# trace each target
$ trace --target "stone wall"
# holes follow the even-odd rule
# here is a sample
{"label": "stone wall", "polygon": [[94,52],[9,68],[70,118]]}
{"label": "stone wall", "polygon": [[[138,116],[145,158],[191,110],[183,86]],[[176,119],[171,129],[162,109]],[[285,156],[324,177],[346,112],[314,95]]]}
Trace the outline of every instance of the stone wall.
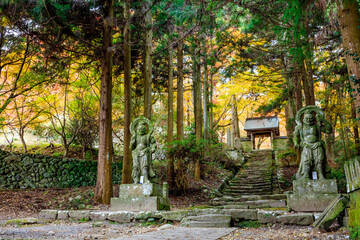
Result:
{"label": "stone wall", "polygon": [[[0,189],[14,189],[37,188],[46,188],[57,187],[61,188],[87,186],[92,186],[96,184],[97,168],[97,162],[93,161],[74,159],[65,159],[57,157],[47,156],[36,154],[13,154],[8,152],[0,151]],[[121,175],[122,163],[113,163],[113,183],[117,184],[121,182]]]}

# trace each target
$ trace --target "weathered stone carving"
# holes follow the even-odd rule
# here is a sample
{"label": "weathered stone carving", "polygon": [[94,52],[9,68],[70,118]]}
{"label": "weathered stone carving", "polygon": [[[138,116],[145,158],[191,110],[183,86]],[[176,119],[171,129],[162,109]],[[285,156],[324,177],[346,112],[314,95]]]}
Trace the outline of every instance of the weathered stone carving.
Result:
{"label": "weathered stone carving", "polygon": [[132,178],[134,183],[140,183],[140,177],[143,175],[144,179],[143,183],[150,183],[151,178],[155,177],[155,174],[153,170],[152,155],[156,149],[156,143],[155,139],[152,135],[153,130],[153,126],[150,121],[150,120],[144,117],[141,117],[134,119],[130,126],[130,130],[132,134],[130,145],[132,152],[133,159]]}
{"label": "weathered stone carving", "polygon": [[[301,160],[300,164],[299,169],[296,175],[296,179],[310,179],[311,172],[316,172],[318,179],[324,179],[324,170],[326,165],[327,167],[326,161],[325,146],[324,141],[321,140],[321,133],[323,132],[328,134],[332,133],[332,127],[329,122],[325,120],[324,113],[319,107],[315,106],[307,106],[300,109],[297,113],[296,117],[296,121],[297,125],[294,132],[294,139],[295,148],[302,148],[301,156]],[[302,114],[303,116],[304,114],[303,121],[301,121]],[[316,114],[316,117],[313,115]]]}

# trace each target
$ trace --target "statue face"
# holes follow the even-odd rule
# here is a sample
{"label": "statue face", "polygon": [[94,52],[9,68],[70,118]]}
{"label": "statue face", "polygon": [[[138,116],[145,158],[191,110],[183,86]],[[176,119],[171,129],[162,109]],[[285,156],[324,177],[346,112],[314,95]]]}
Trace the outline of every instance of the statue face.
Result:
{"label": "statue face", "polygon": [[147,133],[147,128],[145,124],[143,123],[139,123],[137,127],[137,132],[138,134],[143,135]]}
{"label": "statue face", "polygon": [[305,114],[304,117],[303,121],[305,124],[312,125],[315,123],[315,119],[313,115],[311,114]]}

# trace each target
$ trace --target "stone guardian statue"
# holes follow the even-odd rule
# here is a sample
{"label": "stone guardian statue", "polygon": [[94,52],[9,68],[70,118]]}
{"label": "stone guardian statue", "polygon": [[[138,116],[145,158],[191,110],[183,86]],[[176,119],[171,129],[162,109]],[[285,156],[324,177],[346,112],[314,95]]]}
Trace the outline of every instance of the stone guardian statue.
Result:
{"label": "stone guardian statue", "polygon": [[[322,132],[328,134],[332,133],[332,127],[330,123],[325,120],[324,113],[319,107],[313,105],[304,107],[299,110],[296,115],[296,119],[297,126],[295,127],[294,136],[293,140],[296,148],[302,148],[300,165],[298,171],[296,175],[296,179],[311,179],[311,173],[316,171],[318,179],[325,179],[325,168],[327,165],[326,159],[325,144],[321,138]],[[302,114],[304,119],[301,121]]]}
{"label": "stone guardian statue", "polygon": [[156,143],[155,139],[152,135],[153,130],[153,126],[149,119],[142,117],[138,117],[131,122],[130,129],[132,135],[130,145],[132,152],[133,161],[132,174],[132,178],[134,183],[139,183],[142,175],[144,179],[143,183],[150,183],[151,178],[155,177],[155,174],[153,170],[152,155],[156,149]]}

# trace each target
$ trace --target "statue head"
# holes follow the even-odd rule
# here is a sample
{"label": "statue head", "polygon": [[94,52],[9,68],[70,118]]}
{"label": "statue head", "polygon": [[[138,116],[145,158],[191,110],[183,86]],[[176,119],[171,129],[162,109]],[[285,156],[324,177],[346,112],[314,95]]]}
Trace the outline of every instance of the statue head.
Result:
{"label": "statue head", "polygon": [[139,122],[136,129],[137,134],[141,135],[145,135],[147,132],[147,127],[145,123],[143,122]]}
{"label": "statue head", "polygon": [[315,118],[312,113],[312,111],[308,110],[306,110],[304,115],[303,122],[308,125],[314,125],[315,123]]}

